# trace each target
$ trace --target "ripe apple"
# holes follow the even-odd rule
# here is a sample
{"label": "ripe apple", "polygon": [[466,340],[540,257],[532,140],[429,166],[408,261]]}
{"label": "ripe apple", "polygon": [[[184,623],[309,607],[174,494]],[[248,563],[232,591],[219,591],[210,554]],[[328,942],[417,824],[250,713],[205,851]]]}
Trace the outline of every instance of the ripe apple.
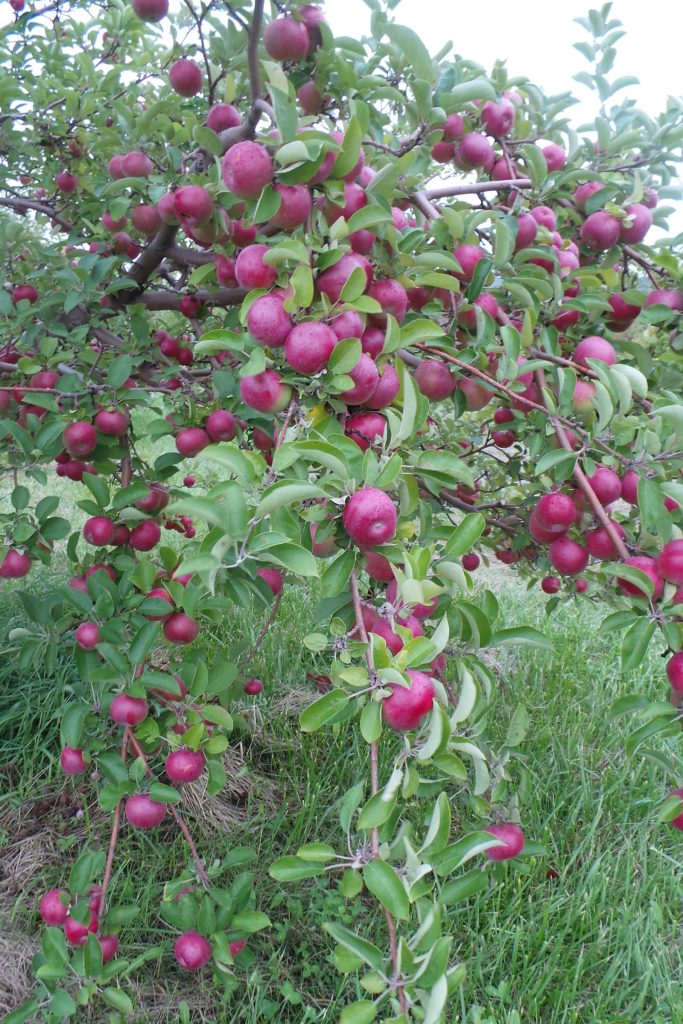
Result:
{"label": "ripe apple", "polygon": [[15,549],[9,549],[0,563],[0,579],[13,579],[25,577],[29,572],[31,568],[31,559],[26,552],[21,552]]}
{"label": "ripe apple", "polygon": [[86,651],[93,650],[101,641],[101,637],[99,627],[94,623],[88,622],[84,622],[79,625],[75,631],[75,640],[77,644],[81,649]]}
{"label": "ripe apple", "polygon": [[533,515],[539,526],[548,533],[553,534],[565,533],[574,523],[577,511],[575,504],[570,497],[560,492],[551,492],[542,496],[536,504]]}
{"label": "ripe apple", "polygon": [[164,622],[163,631],[164,635],[170,642],[182,645],[186,645],[192,643],[196,638],[199,632],[199,624],[193,619],[183,612],[175,612]]}
{"label": "ripe apple", "polygon": [[337,336],[331,328],[325,324],[314,321],[300,323],[292,328],[287,337],[284,344],[285,357],[292,368],[302,374],[313,375],[321,371],[327,363],[338,340]]}
{"label": "ripe apple", "polygon": [[493,861],[502,861],[514,858],[522,852],[525,841],[524,833],[519,825],[511,822],[488,825],[484,830],[501,841],[503,845],[491,848],[485,851],[486,857]]}
{"label": "ripe apple", "polygon": [[244,685],[243,688],[244,693],[251,696],[255,696],[261,693],[264,689],[264,685],[262,681],[256,678],[248,680]]}
{"label": "ripe apple", "polygon": [[174,955],[179,966],[186,970],[197,971],[204,967],[211,958],[212,954],[211,946],[207,938],[195,931],[190,930],[185,932],[178,937],[174,945]]}
{"label": "ripe apple", "polygon": [[222,176],[226,188],[235,195],[243,199],[256,198],[273,178],[273,163],[266,146],[247,140],[238,143],[230,148],[224,155],[222,163]]}
{"label": "ripe apple", "polygon": [[[631,566],[643,572],[652,581],[653,587],[652,601],[657,601],[663,592],[663,581],[657,569],[657,564],[654,559],[647,556],[634,556],[625,560],[623,564]],[[617,582],[624,593],[631,596],[641,597],[646,596],[644,591],[636,584],[622,578],[618,578]]]}
{"label": "ripe apple", "polygon": [[46,892],[41,898],[38,909],[40,917],[49,926],[63,926],[68,916],[69,898],[65,890],[57,889],[53,889]]}
{"label": "ripe apple", "polygon": [[391,695],[383,700],[382,707],[382,716],[389,726],[398,731],[409,731],[418,727],[422,719],[432,710],[435,696],[435,689],[431,678],[426,673],[414,670],[408,670],[407,674],[410,680],[410,686],[406,687],[396,684],[389,684],[388,688],[392,691]]}
{"label": "ripe apple", "polygon": [[292,394],[291,387],[283,383],[279,373],[271,369],[267,369],[261,373],[249,376],[245,376],[240,379],[240,395],[245,404],[258,411],[268,413],[282,412],[290,402]]}
{"label": "ripe apple", "polygon": [[88,770],[89,765],[84,759],[82,749],[66,746],[60,751],[60,767],[65,774],[76,776],[81,774]]}
{"label": "ripe apple", "polygon": [[166,773],[173,783],[188,783],[194,781],[200,777],[204,769],[206,762],[204,754],[200,751],[195,751],[187,749],[174,750],[166,759],[165,764]]}
{"label": "ripe apple", "polygon": [[386,543],[394,537],[397,524],[397,513],[392,501],[386,493],[376,488],[368,487],[359,490],[350,496],[344,508],[343,517],[343,524],[347,533],[355,543],[362,547],[370,547]]}
{"label": "ripe apple", "polygon": [[142,20],[148,22],[157,22],[163,19],[167,15],[169,7],[169,0],[131,0],[131,5],[137,16]]}
{"label": "ripe apple", "polygon": [[588,553],[584,547],[567,537],[561,537],[551,543],[548,553],[552,566],[562,575],[568,575],[575,576],[582,572],[587,566],[589,559]]}
{"label": "ripe apple", "polygon": [[306,57],[309,47],[309,35],[305,24],[289,16],[275,18],[269,22],[263,34],[263,42],[266,50],[270,57],[277,61],[299,61]]}
{"label": "ripe apple", "polygon": [[282,590],[284,582],[284,576],[280,571],[272,568],[261,568],[257,571],[257,575],[264,581],[271,591],[274,597],[278,597]]}
{"label": "ripe apple", "polygon": [[456,381],[446,363],[437,359],[425,359],[420,362],[415,371],[415,380],[421,393],[431,400],[440,401],[450,396],[455,391]]}
{"label": "ripe apple", "polygon": [[203,77],[201,69],[194,61],[182,58],[173,63],[169,72],[169,82],[173,90],[183,97],[191,97],[197,95],[203,88]]}
{"label": "ripe apple", "polygon": [[134,726],[143,721],[147,716],[149,712],[149,706],[147,701],[143,698],[134,697],[124,693],[120,693],[114,698],[110,707],[110,716],[112,720],[118,724]]}
{"label": "ripe apple", "polygon": [[678,539],[668,542],[663,548],[657,560],[657,570],[661,577],[678,586],[683,585],[683,540]]}
{"label": "ripe apple", "polygon": [[95,448],[97,443],[97,433],[95,427],[90,423],[83,421],[77,421],[68,425],[63,432],[62,436],[62,440],[64,447],[71,455],[80,457],[89,455]]}
{"label": "ripe apple", "polygon": [[683,650],[672,655],[666,665],[667,676],[673,691],[678,695],[683,695]]}
{"label": "ripe apple", "polygon": [[166,815],[166,804],[152,800],[147,794],[137,793],[129,796],[125,802],[124,811],[126,819],[133,827],[145,830],[157,827]]}

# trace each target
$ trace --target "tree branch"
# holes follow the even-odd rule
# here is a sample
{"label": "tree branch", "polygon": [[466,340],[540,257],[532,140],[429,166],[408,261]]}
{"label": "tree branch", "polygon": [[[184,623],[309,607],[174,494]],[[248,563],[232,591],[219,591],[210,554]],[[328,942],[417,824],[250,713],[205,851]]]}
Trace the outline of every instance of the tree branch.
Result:
{"label": "tree branch", "polygon": [[14,210],[19,214],[24,215],[30,210],[41,213],[47,216],[66,231],[71,232],[73,229],[73,224],[56,213],[53,207],[41,202],[25,199],[4,196],[0,198],[0,205]]}

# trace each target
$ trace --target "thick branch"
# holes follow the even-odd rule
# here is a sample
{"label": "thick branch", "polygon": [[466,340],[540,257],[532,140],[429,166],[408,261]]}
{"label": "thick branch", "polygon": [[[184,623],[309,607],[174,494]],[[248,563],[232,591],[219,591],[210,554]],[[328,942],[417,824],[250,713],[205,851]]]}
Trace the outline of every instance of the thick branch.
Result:
{"label": "thick branch", "polygon": [[258,52],[263,15],[264,0],[255,0],[251,23],[248,33],[249,37],[247,58],[249,71],[251,98],[253,104],[259,99],[261,90],[260,81],[260,72]]}
{"label": "thick branch", "polygon": [[14,210],[18,213],[24,215],[30,210],[41,213],[47,216],[66,231],[70,232],[73,228],[73,224],[56,213],[52,207],[46,204],[32,200],[4,196],[0,198],[0,206],[4,206]]}
{"label": "thick branch", "polygon": [[532,188],[533,184],[530,179],[522,178],[518,179],[508,179],[491,182],[479,182],[454,185],[446,185],[440,188],[426,190],[424,194],[429,200],[445,198],[461,195],[478,194],[493,191],[497,191],[511,188],[526,189]]}

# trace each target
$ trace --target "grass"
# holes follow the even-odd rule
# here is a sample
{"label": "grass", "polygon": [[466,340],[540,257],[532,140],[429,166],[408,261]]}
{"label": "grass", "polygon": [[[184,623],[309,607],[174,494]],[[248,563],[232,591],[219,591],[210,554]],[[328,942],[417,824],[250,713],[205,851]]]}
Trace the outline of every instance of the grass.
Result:
{"label": "grass", "polygon": [[[520,648],[500,662],[491,716],[492,733],[502,732],[519,700],[526,704],[533,724],[523,747],[531,780],[521,814],[527,835],[546,845],[548,857],[508,867],[497,887],[449,910],[457,957],[468,965],[468,979],[450,1009],[447,1024],[681,1024],[683,1020],[683,961],[681,951],[680,837],[667,826],[654,824],[655,806],[667,782],[652,763],[622,753],[630,721],[608,717],[613,698],[636,690],[662,695],[662,664],[654,654],[631,679],[621,677],[614,635],[599,636],[600,611],[587,601],[566,603],[548,623],[540,598],[510,579],[495,581],[508,624],[529,623],[553,635],[555,651]],[[253,957],[228,1001],[179,976],[168,955],[143,978],[145,1021],[178,1021],[178,1003],[187,1000],[191,1020],[254,1024],[336,1020],[345,999],[361,995],[354,980],[337,975],[321,923],[332,918],[360,928],[384,946],[384,922],[360,898],[345,902],[334,886],[317,880],[284,886],[268,879],[268,864],[310,840],[339,842],[334,801],[366,772],[364,747],[347,728],[302,736],[296,720],[312,659],[301,642],[313,619],[308,592],[291,587],[254,668],[266,682],[266,694],[243,711],[254,732],[242,738],[245,780],[258,780],[236,810],[230,830],[203,830],[200,851],[209,861],[242,844],[255,847],[257,905],[271,917],[273,928],[249,944]],[[73,669],[67,648],[49,673],[40,668],[19,674],[11,652],[0,665],[0,778],[5,797],[0,804],[0,823],[42,793],[44,785],[61,785],[53,754],[57,748],[57,710]],[[113,881],[118,900],[138,904],[141,917],[122,935],[122,954],[136,956],[147,944],[170,938],[156,912],[162,883],[184,865],[187,849],[169,830],[167,844],[123,830]],[[34,876],[3,891],[0,870],[0,904],[14,929],[33,934],[36,895],[63,878],[64,863],[78,852],[68,838],[87,829],[73,817],[74,803],[68,800],[52,841],[56,862],[36,863]],[[10,589],[0,600],[0,617],[12,630],[21,625],[21,613]],[[95,815],[90,825],[104,842],[107,834]]]}

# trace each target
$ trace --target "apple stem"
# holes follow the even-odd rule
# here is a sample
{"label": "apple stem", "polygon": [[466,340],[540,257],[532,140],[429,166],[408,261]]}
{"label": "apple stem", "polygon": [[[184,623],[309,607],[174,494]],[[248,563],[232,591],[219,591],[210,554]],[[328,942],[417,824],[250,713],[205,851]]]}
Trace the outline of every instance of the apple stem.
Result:
{"label": "apple stem", "polygon": [[[121,800],[119,800],[114,809],[113,823],[102,882],[97,914],[98,918],[102,918],[105,908],[107,890],[111,877],[121,818]],[[126,753],[128,742],[129,727],[125,726],[121,749],[121,759],[124,766],[126,761]]]}
{"label": "apple stem", "polygon": [[[594,490],[584,472],[577,462],[573,471],[574,478],[588,500],[596,517],[605,529],[612,543],[622,559],[626,559],[630,556],[628,550],[605,511]],[[571,443],[562,425],[551,416],[551,421],[558,440],[562,447],[569,452],[573,451]],[[542,394],[545,395],[546,382],[543,370],[537,370],[535,374]]]}
{"label": "apple stem", "polygon": [[[356,571],[353,569],[350,576],[350,587],[353,603],[358,633],[362,642],[366,644],[366,660],[371,680],[375,672],[374,665],[366,628],[363,619],[361,602]],[[393,982],[397,990],[402,1014],[407,1011],[407,1003],[398,963],[398,954],[394,921],[390,912],[385,909],[385,914],[389,936],[391,960],[393,968]],[[371,796],[376,795],[379,789],[379,743],[375,741],[370,744],[370,772]],[[375,826],[371,832],[371,845],[372,859],[379,859],[379,837],[378,830]]]}
{"label": "apple stem", "polygon": [[[202,863],[191,834],[185,822],[180,813],[173,804],[169,804],[169,809],[184,837],[189,847],[197,872],[198,876],[206,889],[210,887],[210,881]],[[129,743],[137,755],[142,761],[145,769],[145,773],[150,777],[155,777],[150,767],[145,754],[132,732],[129,731],[128,736]]]}
{"label": "apple stem", "polygon": [[[481,370],[440,349],[433,348],[424,343],[416,343],[415,347],[423,351],[437,356],[449,362],[470,374],[484,381],[493,389],[528,408],[543,412],[547,416],[549,415],[547,407],[524,397]],[[602,448],[624,465],[629,465],[629,459],[617,452],[599,438],[592,438],[586,430],[569,420],[560,416],[553,416],[554,421],[563,425]],[[404,358],[402,349],[398,354]]]}

